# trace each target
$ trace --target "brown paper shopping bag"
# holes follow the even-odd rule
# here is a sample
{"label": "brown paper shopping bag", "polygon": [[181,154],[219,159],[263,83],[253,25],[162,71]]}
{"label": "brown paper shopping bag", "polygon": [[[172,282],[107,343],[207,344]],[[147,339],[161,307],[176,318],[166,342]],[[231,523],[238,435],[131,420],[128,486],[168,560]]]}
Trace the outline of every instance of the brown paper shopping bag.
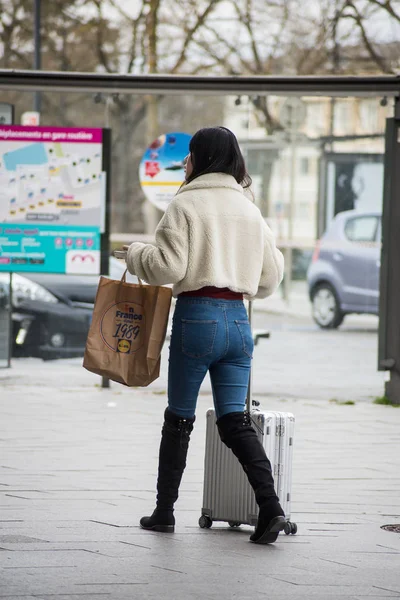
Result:
{"label": "brown paper shopping bag", "polygon": [[166,287],[126,283],[126,271],[120,282],[101,276],[97,292],[92,320],[85,349],[83,365],[87,370],[128,386],[147,386],[159,376],[161,352],[166,335],[172,295],[171,289]]}

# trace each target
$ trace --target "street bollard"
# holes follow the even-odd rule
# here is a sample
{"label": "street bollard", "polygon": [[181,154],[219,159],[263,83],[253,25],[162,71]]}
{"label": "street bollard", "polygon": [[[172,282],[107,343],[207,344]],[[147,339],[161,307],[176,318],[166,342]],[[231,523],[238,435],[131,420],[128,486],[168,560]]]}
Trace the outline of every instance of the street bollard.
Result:
{"label": "street bollard", "polygon": [[102,376],[102,383],[101,387],[104,388],[110,388],[110,379],[109,379],[106,377]]}

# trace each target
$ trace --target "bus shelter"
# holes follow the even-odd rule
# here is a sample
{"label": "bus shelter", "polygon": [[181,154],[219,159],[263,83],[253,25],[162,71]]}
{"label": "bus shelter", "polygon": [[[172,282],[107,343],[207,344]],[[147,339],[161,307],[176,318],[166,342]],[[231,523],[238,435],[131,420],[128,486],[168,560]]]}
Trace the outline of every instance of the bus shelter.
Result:
{"label": "bus shelter", "polygon": [[[380,264],[379,333],[378,370],[387,371],[386,394],[393,403],[400,403],[400,279],[398,275],[400,271],[400,174],[400,76],[361,76],[357,77],[335,76],[297,76],[291,77],[251,76],[208,77],[192,76],[152,75],[139,76],[120,74],[28,71],[13,71],[1,70],[0,75],[0,91],[11,90],[30,93],[49,92],[103,94],[107,96],[132,94],[139,95],[215,95],[253,96],[316,97],[321,96],[335,98],[361,97],[381,98],[385,103],[390,99],[392,113],[386,122],[384,165],[384,176],[381,259]],[[109,252],[109,246],[104,242],[101,249],[103,255]]]}

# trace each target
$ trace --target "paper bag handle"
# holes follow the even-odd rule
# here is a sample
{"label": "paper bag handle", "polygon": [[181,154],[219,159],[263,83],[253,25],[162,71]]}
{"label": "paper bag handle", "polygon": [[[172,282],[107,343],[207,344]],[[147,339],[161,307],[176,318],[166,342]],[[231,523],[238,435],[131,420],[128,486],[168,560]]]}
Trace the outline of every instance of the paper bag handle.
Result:
{"label": "paper bag handle", "polygon": [[[121,283],[126,283],[126,274],[128,270],[129,269],[125,269],[124,273],[123,274],[121,279]],[[142,280],[138,277],[137,278],[140,285],[141,286],[143,286],[143,284]]]}

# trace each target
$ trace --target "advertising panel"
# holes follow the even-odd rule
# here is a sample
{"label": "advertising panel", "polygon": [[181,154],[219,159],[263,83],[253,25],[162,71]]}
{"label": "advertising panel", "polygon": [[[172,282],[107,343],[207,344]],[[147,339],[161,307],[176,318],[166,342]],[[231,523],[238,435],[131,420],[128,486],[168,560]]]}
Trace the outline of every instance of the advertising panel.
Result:
{"label": "advertising panel", "polygon": [[326,215],[325,228],[339,212],[356,209],[361,212],[375,211],[381,213],[383,198],[383,176],[384,172],[383,155],[375,154],[350,154],[330,153],[325,156],[326,166]]}
{"label": "advertising panel", "polygon": [[104,230],[106,175],[103,166],[103,129],[91,129],[42,127],[0,126],[0,271],[99,274],[100,267],[101,234]]}
{"label": "advertising panel", "polygon": [[189,144],[191,136],[185,133],[168,133],[162,135],[153,142],[148,148],[143,156],[140,166],[139,171],[140,182],[147,199],[159,209],[165,211],[168,205],[182,184],[185,177],[184,166],[184,160],[189,151]]}

